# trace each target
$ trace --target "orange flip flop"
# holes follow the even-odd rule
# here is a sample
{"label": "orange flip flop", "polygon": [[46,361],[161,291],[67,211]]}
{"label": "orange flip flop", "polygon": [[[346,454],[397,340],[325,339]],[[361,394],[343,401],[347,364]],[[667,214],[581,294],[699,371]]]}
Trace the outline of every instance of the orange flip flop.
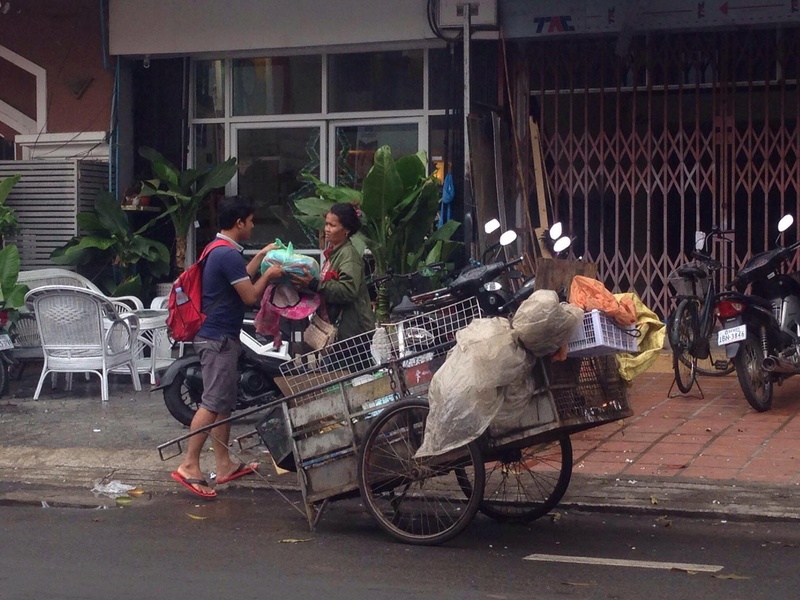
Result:
{"label": "orange flip flop", "polygon": [[205,492],[194,487],[194,484],[208,487],[208,482],[204,479],[187,478],[181,475],[178,471],[171,472],[171,478],[172,478],[194,494],[205,499],[215,498],[217,495],[216,491]]}
{"label": "orange flip flop", "polygon": [[218,485],[230,482],[243,476],[255,473],[257,472],[259,464],[255,463],[248,464],[240,463],[236,470],[233,473],[226,477],[216,479],[216,484]]}

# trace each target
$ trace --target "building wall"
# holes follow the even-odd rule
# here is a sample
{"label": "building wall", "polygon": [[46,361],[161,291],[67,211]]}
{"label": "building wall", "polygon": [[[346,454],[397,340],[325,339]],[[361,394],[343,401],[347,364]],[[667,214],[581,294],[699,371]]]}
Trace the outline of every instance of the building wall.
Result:
{"label": "building wall", "polygon": [[111,52],[116,55],[152,56],[171,54],[216,53],[265,49],[286,49],[372,43],[387,44],[436,39],[427,22],[427,0],[335,0],[297,0],[291,3],[280,0],[229,0],[225,2],[214,0],[168,1],[158,0],[110,0]]}
{"label": "building wall", "polygon": [[[53,2],[49,0],[10,1],[11,8],[6,14],[0,14],[0,45],[45,69],[47,73],[47,110],[46,131],[50,133],[66,133],[108,130],[111,111],[111,100],[114,81],[113,59],[108,70],[103,65],[103,41],[100,5],[96,0],[71,0],[67,2]],[[0,98],[35,120],[37,116],[36,104],[30,75],[0,59],[4,63],[0,68]]]}

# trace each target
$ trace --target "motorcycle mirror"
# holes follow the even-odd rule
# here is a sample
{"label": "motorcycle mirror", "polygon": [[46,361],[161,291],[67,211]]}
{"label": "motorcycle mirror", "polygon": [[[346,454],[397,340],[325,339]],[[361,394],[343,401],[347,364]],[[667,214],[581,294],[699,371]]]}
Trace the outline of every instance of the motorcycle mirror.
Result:
{"label": "motorcycle mirror", "polygon": [[484,226],[484,230],[486,234],[490,234],[499,229],[501,225],[497,219],[491,219],[490,221],[486,222]]}
{"label": "motorcycle mirror", "polygon": [[520,271],[515,269],[512,269],[507,272],[507,277],[511,279],[519,279],[523,277],[523,275]]}
{"label": "motorcycle mirror", "polygon": [[513,230],[509,230],[505,232],[500,236],[500,246],[506,246],[512,243],[517,239],[517,233]]}
{"label": "motorcycle mirror", "polygon": [[778,230],[782,233],[788,229],[793,224],[794,220],[792,215],[788,214],[783,216],[778,223]]}
{"label": "motorcycle mirror", "polygon": [[559,253],[567,249],[571,244],[571,240],[568,236],[564,236],[555,241],[553,245],[553,250],[555,253]]}
{"label": "motorcycle mirror", "polygon": [[551,240],[556,241],[561,237],[563,232],[563,228],[560,221],[553,224],[549,229],[549,233]]}
{"label": "motorcycle mirror", "polygon": [[705,245],[706,237],[705,232],[699,231],[695,231],[695,250],[703,250]]}

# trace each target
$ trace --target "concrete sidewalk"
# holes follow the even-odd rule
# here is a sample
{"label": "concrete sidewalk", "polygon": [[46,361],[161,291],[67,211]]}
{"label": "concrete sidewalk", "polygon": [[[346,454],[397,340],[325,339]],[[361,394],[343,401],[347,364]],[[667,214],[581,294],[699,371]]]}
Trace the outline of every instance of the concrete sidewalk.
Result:
{"label": "concrete sidewalk", "polygon": [[[665,353],[653,369],[637,378],[628,392],[635,414],[625,421],[599,427],[573,436],[575,473],[561,506],[596,510],[652,512],[658,514],[713,516],[728,519],[800,519],[800,378],[791,379],[775,390],[774,408],[766,413],[754,413],[743,397],[735,375],[700,380],[704,394],[668,397],[672,378],[669,358]],[[181,459],[161,460],[155,447],[186,432],[167,412],[160,393],[134,392],[127,376],[113,376],[109,403],[101,404],[97,377],[87,382],[76,376],[72,393],[46,386],[39,401],[31,400],[38,375],[36,364],[31,365],[22,380],[12,382],[11,392],[0,400],[0,502],[55,502],[94,505],[103,502],[90,493],[95,481],[116,479],[151,492],[183,492],[168,476]],[[286,490],[298,489],[295,474],[279,475],[266,467],[263,480],[251,476],[228,485],[264,488],[271,484]],[[235,423],[233,436],[253,430],[257,415]],[[241,459],[270,462],[262,446],[245,452]],[[206,473],[213,468],[213,457],[209,453],[204,466]]]}

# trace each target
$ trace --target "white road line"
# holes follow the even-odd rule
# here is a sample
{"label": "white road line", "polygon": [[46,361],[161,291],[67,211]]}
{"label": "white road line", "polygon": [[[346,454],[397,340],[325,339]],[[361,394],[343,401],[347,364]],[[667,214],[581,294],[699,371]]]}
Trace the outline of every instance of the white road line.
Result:
{"label": "white road line", "polygon": [[576,556],[571,556],[544,554],[533,554],[523,558],[523,560],[597,565],[608,566],[615,566],[656,569],[669,570],[675,569],[688,571],[705,572],[709,572],[713,573],[722,570],[725,566],[699,564],[646,561]]}

